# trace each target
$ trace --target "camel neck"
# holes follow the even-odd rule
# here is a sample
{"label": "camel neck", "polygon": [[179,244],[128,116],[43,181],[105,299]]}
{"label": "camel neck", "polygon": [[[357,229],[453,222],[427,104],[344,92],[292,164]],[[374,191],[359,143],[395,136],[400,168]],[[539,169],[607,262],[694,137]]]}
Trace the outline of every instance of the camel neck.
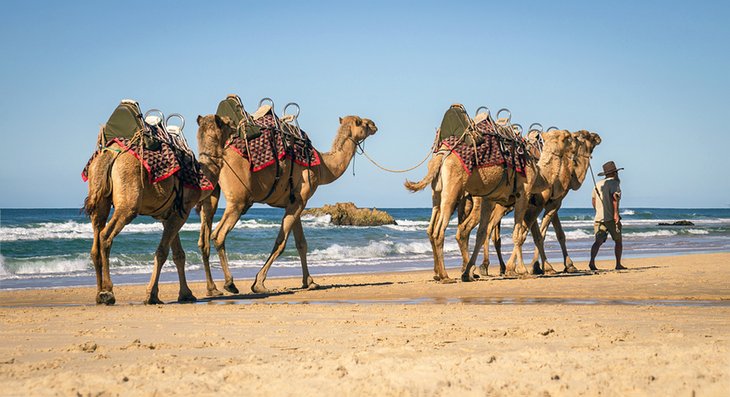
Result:
{"label": "camel neck", "polygon": [[589,166],[590,156],[578,156],[574,165],[574,169],[572,175],[572,179],[571,188],[574,190],[578,190],[583,183],[586,177]]}
{"label": "camel neck", "polygon": [[330,151],[321,155],[322,163],[320,166],[320,184],[328,184],[333,182],[339,178],[346,170],[356,151],[356,145],[354,141],[343,137],[338,135]]}

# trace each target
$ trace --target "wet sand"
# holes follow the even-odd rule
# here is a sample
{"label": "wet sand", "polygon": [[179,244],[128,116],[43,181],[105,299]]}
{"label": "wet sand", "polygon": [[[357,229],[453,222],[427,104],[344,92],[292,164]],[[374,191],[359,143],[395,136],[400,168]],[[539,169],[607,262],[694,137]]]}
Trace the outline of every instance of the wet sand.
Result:
{"label": "wet sand", "polygon": [[[471,395],[727,395],[730,385],[730,253],[625,260],[631,270],[515,279],[491,278],[485,281],[444,285],[430,281],[431,272],[388,273],[361,275],[314,276],[323,289],[312,291],[299,290],[300,279],[268,279],[267,286],[280,291],[268,296],[242,294],[185,305],[143,306],[145,285],[115,285],[116,307],[94,306],[95,288],[0,291],[0,395],[150,395],[235,393],[261,395]],[[159,297],[172,302],[177,296],[177,284],[164,284]],[[204,284],[190,285],[198,298],[204,298]],[[247,290],[252,280],[237,280],[238,289]],[[611,268],[611,262],[598,262],[599,268]],[[452,277],[458,276],[458,269],[449,269]]]}

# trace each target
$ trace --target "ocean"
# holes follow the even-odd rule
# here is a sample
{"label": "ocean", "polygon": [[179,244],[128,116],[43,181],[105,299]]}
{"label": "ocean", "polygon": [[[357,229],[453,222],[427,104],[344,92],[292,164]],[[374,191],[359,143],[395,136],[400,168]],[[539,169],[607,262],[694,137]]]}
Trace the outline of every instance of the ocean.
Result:
{"label": "ocean", "polygon": [[[89,257],[93,234],[89,219],[77,209],[0,209],[0,290],[95,285],[95,273]],[[313,277],[327,274],[417,270],[433,269],[430,244],[425,233],[430,215],[429,208],[385,208],[397,221],[397,225],[374,227],[348,227],[330,225],[328,216],[302,218],[309,249],[308,260]],[[634,208],[622,210],[625,264],[630,267],[632,258],[667,255],[730,251],[730,209],[679,209]],[[241,286],[246,286],[270,254],[284,210],[273,208],[253,208],[239,220],[227,240],[227,247],[234,277]],[[161,224],[148,217],[140,217],[126,227],[114,241],[110,265],[114,284],[146,283],[149,279],[153,258],[162,230]],[[587,260],[593,239],[592,223],[593,209],[564,208],[560,210],[560,217],[567,236],[569,253],[575,261]],[[193,213],[180,234],[187,257],[187,277],[191,281],[204,280],[201,257],[197,248],[200,219]],[[300,263],[291,235],[287,248],[270,270],[269,277],[301,276]],[[459,266],[461,261],[454,237],[457,222],[453,219],[447,231],[445,250],[447,266]],[[562,254],[551,227],[546,242],[546,252],[556,269],[562,269]],[[511,237],[513,222],[510,213],[503,222],[503,250],[506,261],[512,248]],[[177,275],[170,256],[163,269],[162,281],[177,281]],[[213,247],[211,257],[214,276],[219,285],[222,275],[217,255]],[[598,259],[612,259],[613,243],[609,240],[602,248]],[[678,220],[690,220],[695,226],[657,226],[661,222],[673,222]],[[526,260],[531,258],[534,247],[529,236],[524,248]],[[496,256],[491,249],[492,275],[496,272]],[[215,218],[216,223],[222,214],[220,209]],[[476,230],[471,241],[473,247]]]}

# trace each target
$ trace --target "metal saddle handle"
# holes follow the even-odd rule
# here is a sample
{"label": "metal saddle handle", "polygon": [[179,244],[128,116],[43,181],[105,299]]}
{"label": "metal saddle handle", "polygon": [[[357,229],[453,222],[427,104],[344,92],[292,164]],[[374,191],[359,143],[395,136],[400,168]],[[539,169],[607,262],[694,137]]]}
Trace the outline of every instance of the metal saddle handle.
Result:
{"label": "metal saddle handle", "polygon": [[[176,134],[181,134],[184,128],[185,124],[185,120],[183,116],[181,114],[177,113],[173,113],[168,116],[165,121],[165,124],[168,129],[168,133],[169,132]],[[172,119],[173,118],[177,118],[181,121],[181,125],[179,127],[175,125],[171,126],[170,125],[170,119]],[[176,127],[171,130],[170,127]]]}
{"label": "metal saddle handle", "polygon": [[155,126],[161,124],[164,128],[166,124],[164,113],[158,109],[150,109],[145,113],[143,118],[146,123],[152,126]]}
{"label": "metal saddle handle", "polygon": [[297,103],[293,102],[291,102],[286,104],[283,110],[283,112],[282,117],[286,117],[288,115],[287,113],[287,109],[291,106],[297,107],[296,108],[296,113],[292,114],[292,119],[295,123],[296,122],[300,113],[300,107]]}
{"label": "metal saddle handle", "polygon": [[535,122],[530,125],[528,129],[528,132],[534,131],[543,132],[543,127],[541,123],[539,123]]}
{"label": "metal saddle handle", "polygon": [[475,117],[480,114],[480,110],[484,109],[485,110],[484,114],[485,112],[489,118],[490,114],[490,109],[486,106],[481,106],[477,108],[475,113]]}
{"label": "metal saddle handle", "polygon": [[559,128],[555,126],[553,126],[549,127],[546,131],[547,132],[549,132],[553,130],[558,130]]}
{"label": "metal saddle handle", "polygon": [[265,102],[269,102],[271,107],[272,107],[272,112],[274,109],[274,102],[271,98],[267,97],[264,97],[259,101],[258,105],[259,109]]}
{"label": "metal saddle handle", "polygon": [[512,115],[510,110],[506,108],[503,108],[499,110],[496,115],[497,120],[501,119],[500,118],[500,114],[504,113],[502,112],[507,112],[508,116],[507,117],[507,123],[508,125],[511,121],[511,119]]}

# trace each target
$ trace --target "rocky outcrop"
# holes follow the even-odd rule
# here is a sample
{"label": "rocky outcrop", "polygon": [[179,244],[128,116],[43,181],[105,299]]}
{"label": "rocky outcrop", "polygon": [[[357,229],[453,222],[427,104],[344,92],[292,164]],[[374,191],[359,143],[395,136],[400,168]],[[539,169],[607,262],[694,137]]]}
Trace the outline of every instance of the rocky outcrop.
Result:
{"label": "rocky outcrop", "polygon": [[657,226],[695,226],[693,225],[695,224],[690,221],[686,220],[679,220],[681,221],[676,221],[672,223],[661,222],[657,224],[659,225]]}
{"label": "rocky outcrop", "polygon": [[331,216],[331,223],[336,225],[353,226],[369,226],[392,225],[396,224],[395,220],[385,211],[375,209],[359,208],[352,203],[348,202],[346,203],[337,203],[333,205],[326,205],[320,208],[308,209],[304,211],[302,215],[322,216],[326,214]]}

